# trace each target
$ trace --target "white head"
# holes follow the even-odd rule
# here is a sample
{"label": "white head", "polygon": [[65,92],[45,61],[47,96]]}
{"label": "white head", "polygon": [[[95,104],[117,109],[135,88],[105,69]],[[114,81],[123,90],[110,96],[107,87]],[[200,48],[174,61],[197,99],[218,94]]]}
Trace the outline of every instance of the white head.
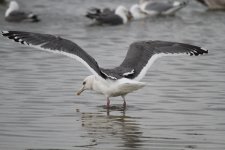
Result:
{"label": "white head", "polygon": [[19,4],[15,1],[10,1],[9,6],[9,7],[6,11],[5,16],[8,16],[12,11],[16,11],[19,10]]}
{"label": "white head", "polygon": [[135,4],[131,6],[130,11],[133,18],[134,19],[141,19],[147,17],[147,13],[146,15],[145,13],[141,11],[140,6],[137,4]]}
{"label": "white head", "polygon": [[125,8],[125,7],[121,5],[117,7],[115,11],[115,14],[119,15],[123,20],[123,23],[127,23],[128,21],[129,20],[130,20],[132,16],[131,15],[127,8]]}
{"label": "white head", "polygon": [[77,95],[79,95],[85,90],[93,90],[93,83],[95,79],[95,75],[92,75],[88,76],[84,79],[82,84],[83,84],[79,91],[78,90]]}

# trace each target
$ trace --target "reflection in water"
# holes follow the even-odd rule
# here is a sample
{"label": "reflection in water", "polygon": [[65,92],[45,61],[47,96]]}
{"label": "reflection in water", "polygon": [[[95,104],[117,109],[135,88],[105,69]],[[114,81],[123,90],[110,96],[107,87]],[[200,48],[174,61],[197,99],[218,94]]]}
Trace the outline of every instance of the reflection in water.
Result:
{"label": "reflection in water", "polygon": [[[94,142],[103,144],[102,141],[111,141],[115,140],[119,143],[118,147],[132,148],[136,148],[138,149],[141,145],[142,141],[141,143],[140,137],[142,136],[142,131],[141,133],[139,129],[139,125],[136,121],[135,118],[129,117],[131,116],[126,116],[124,112],[123,113],[122,111],[120,115],[111,115],[107,113],[107,115],[106,115],[102,113],[82,113],[81,117],[82,123],[82,127],[86,129],[88,134],[87,137],[92,137]],[[99,141],[96,140],[98,139]]]}

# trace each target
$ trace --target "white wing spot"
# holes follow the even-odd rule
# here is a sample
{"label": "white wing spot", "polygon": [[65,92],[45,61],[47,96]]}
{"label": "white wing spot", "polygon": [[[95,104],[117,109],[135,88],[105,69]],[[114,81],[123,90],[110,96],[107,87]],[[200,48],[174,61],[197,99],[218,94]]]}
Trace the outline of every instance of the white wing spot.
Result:
{"label": "white wing spot", "polygon": [[133,74],[134,73],[134,69],[129,72],[124,73],[123,76],[127,76]]}
{"label": "white wing spot", "polygon": [[117,80],[117,78],[109,75],[105,73],[102,71],[101,72],[109,78],[114,79],[112,80]]}

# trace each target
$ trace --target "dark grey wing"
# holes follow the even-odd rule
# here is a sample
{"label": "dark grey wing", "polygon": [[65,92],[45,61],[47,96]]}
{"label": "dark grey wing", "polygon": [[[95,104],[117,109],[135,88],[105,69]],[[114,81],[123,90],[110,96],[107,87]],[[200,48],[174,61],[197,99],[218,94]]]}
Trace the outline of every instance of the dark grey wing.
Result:
{"label": "dark grey wing", "polygon": [[145,6],[145,10],[148,11],[155,11],[160,13],[168,10],[174,7],[173,6],[173,5],[169,3],[159,2],[150,2]]}
{"label": "dark grey wing", "polygon": [[12,11],[9,15],[5,17],[5,20],[11,22],[20,22],[24,20],[33,22],[37,22],[40,21],[40,20],[37,15],[32,13],[33,12],[26,13],[28,12],[18,11]]}
{"label": "dark grey wing", "polygon": [[94,19],[90,17],[93,15],[95,15],[96,16],[102,14],[109,14],[114,13],[114,10],[112,10],[109,8],[105,8],[101,10],[100,8],[93,7],[91,8],[87,11],[86,16],[87,17],[91,19]]}
{"label": "dark grey wing", "polygon": [[104,74],[103,75],[95,59],[88,54],[76,44],[68,40],[61,38],[62,37],[46,34],[41,34],[28,32],[14,31],[2,31],[2,35],[8,37],[8,38],[21,43],[38,49],[55,53],[59,53],[75,59],[84,64],[92,73],[101,77],[105,79],[106,78]]}
{"label": "dark grey wing", "polygon": [[112,10],[108,8],[103,9],[103,10],[96,8],[92,8],[91,10],[87,12],[86,17],[90,19],[93,19],[98,22],[97,23],[101,24],[116,25],[123,24],[123,21],[121,17],[115,14],[115,10]]}
{"label": "dark grey wing", "polygon": [[103,14],[97,17],[96,18],[97,21],[103,24],[116,25],[123,24],[123,22],[122,18],[117,15],[113,13],[106,13],[108,14]]}
{"label": "dark grey wing", "polygon": [[115,13],[115,10],[112,9],[112,10],[109,8],[104,8],[102,12],[105,14],[108,14],[106,13],[110,14]]}
{"label": "dark grey wing", "polygon": [[28,14],[24,12],[20,11],[12,11],[9,15],[4,18],[8,21],[19,22],[27,18],[28,16]]}
{"label": "dark grey wing", "polygon": [[169,42],[165,41],[139,41],[141,42],[136,42],[131,44],[124,60],[120,66],[114,69],[117,70],[123,70],[119,73],[121,74],[125,77],[127,78],[134,79],[138,81],[142,79],[145,75],[147,71],[156,59],[162,56],[165,56],[173,54],[188,54],[191,56],[197,56],[201,54],[208,53],[208,50],[206,50],[200,47],[182,43]]}

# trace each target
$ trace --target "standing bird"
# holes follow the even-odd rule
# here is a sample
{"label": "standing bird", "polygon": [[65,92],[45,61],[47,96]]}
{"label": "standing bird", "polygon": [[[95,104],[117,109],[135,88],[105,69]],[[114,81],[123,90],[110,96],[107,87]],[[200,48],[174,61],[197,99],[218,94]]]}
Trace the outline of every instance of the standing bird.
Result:
{"label": "standing bird", "polygon": [[129,20],[131,16],[130,13],[124,6],[120,5],[115,10],[105,9],[102,10],[97,8],[92,9],[92,10],[87,12],[86,17],[93,20],[97,23],[103,25],[101,24],[114,25],[126,24]]}
{"label": "standing bird", "polygon": [[30,12],[28,13],[29,12],[20,11],[19,4],[15,1],[10,1],[9,6],[5,13],[5,20],[9,22],[18,22],[25,21],[36,22],[40,21],[37,15]]}
{"label": "standing bird", "polygon": [[173,15],[178,11],[186,6],[187,6],[188,2],[189,1],[182,1],[184,2],[179,1],[167,2],[161,2],[154,0],[140,0],[139,5],[140,3],[140,9],[144,12],[151,16],[158,15]]}
{"label": "standing bird", "polygon": [[76,44],[69,40],[64,39],[58,36],[47,34],[43,34],[27,32],[17,31],[2,31],[2,35],[17,42],[42,50],[62,54],[75,59],[79,61],[85,65],[93,74],[85,78],[82,84],[81,88],[77,93],[78,96],[85,90],[92,90],[102,94],[106,97],[107,101],[107,108],[110,108],[110,102],[109,98],[112,97],[121,96],[124,102],[123,105],[126,109],[126,104],[125,97],[127,94],[142,88],[147,84],[139,81],[146,75],[148,70],[155,60],[160,57],[175,54],[187,54],[191,56],[197,56],[201,54],[208,53],[208,51],[200,47],[187,44],[181,43],[162,41],[141,41],[135,42],[131,44],[125,58],[121,64],[113,69],[109,69],[101,68],[93,57],[91,56]]}

